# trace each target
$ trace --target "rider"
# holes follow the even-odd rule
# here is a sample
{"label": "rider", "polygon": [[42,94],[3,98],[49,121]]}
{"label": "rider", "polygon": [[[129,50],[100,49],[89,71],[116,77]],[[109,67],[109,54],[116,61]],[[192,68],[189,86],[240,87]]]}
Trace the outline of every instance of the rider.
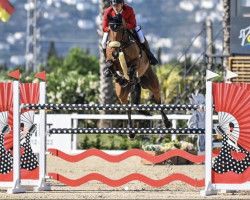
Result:
{"label": "rider", "polygon": [[[149,45],[141,30],[141,27],[136,25],[135,13],[134,12],[133,8],[124,3],[124,0],[110,0],[110,2],[111,6],[105,11],[103,21],[103,31],[104,33],[102,43],[103,50],[105,58],[106,58],[106,47],[108,38],[109,26],[109,21],[107,15],[109,15],[113,17],[118,14],[122,14],[122,16],[126,23],[128,29],[129,29],[137,33],[138,36],[142,47],[145,51],[149,59],[150,63],[150,64],[154,65],[159,64],[157,60],[151,52],[149,46]],[[110,71],[108,67],[104,69],[104,75],[107,77],[112,76]]]}

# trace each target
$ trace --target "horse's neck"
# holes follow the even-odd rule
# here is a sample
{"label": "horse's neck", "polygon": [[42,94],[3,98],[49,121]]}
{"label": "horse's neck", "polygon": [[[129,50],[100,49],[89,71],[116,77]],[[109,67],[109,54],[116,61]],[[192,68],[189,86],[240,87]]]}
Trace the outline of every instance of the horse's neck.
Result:
{"label": "horse's neck", "polygon": [[122,41],[126,43],[129,42],[128,32],[129,30],[128,29],[124,29],[124,37],[123,35],[124,39],[123,37],[124,41]]}
{"label": "horse's neck", "polygon": [[122,19],[123,26],[123,30],[124,34],[123,32],[124,36],[124,41],[125,43],[129,41],[129,37],[128,33],[129,29],[127,29],[126,23],[124,19]]}

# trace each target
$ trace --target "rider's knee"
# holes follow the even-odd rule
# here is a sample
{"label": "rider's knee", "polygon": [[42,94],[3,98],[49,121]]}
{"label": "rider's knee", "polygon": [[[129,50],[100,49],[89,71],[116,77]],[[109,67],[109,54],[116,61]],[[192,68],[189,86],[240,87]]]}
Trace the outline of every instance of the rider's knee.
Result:
{"label": "rider's knee", "polygon": [[145,42],[145,38],[141,29],[141,26],[137,25],[139,26],[136,26],[135,30],[139,38],[141,43],[144,43]]}

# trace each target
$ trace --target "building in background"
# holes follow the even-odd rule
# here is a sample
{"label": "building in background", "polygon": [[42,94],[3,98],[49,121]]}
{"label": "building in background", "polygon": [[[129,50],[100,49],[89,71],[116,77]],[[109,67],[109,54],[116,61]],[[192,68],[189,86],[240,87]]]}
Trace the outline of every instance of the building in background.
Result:
{"label": "building in background", "polygon": [[234,82],[243,82],[250,83],[250,0],[231,0],[231,17],[230,24],[231,22],[230,37],[230,51],[229,66],[229,70],[230,70],[238,74],[238,77],[237,77],[231,80]]}

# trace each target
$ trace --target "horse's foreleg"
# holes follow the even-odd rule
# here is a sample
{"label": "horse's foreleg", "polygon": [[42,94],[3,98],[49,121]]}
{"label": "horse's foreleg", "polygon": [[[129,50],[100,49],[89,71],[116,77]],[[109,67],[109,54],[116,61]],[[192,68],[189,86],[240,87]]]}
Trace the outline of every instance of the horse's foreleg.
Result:
{"label": "horse's foreleg", "polygon": [[[116,92],[116,93],[122,105],[123,104],[127,104],[129,103],[128,99],[129,91],[130,93],[130,88],[128,87],[122,88],[117,82],[115,86]],[[133,128],[133,125],[131,116],[132,112],[131,111],[127,111],[128,119],[128,123],[127,127],[129,128]],[[129,134],[129,138],[132,140],[134,139],[136,135],[134,134]]]}
{"label": "horse's foreleg", "polygon": [[[128,117],[128,123],[127,128],[134,128],[133,125],[131,116],[132,112],[131,111],[127,111]],[[136,134],[134,133],[129,133],[129,138],[130,140],[134,140],[136,136]]]}
{"label": "horse's foreleg", "polygon": [[134,62],[129,65],[128,69],[127,74],[129,78],[129,81],[131,85],[136,85],[134,84],[140,83],[140,79],[141,78],[137,77],[136,72],[137,64],[135,60]]}
{"label": "horse's foreleg", "polygon": [[128,128],[133,128],[132,119],[131,114],[132,116],[132,112],[131,111],[127,111],[128,119],[127,129]]}

